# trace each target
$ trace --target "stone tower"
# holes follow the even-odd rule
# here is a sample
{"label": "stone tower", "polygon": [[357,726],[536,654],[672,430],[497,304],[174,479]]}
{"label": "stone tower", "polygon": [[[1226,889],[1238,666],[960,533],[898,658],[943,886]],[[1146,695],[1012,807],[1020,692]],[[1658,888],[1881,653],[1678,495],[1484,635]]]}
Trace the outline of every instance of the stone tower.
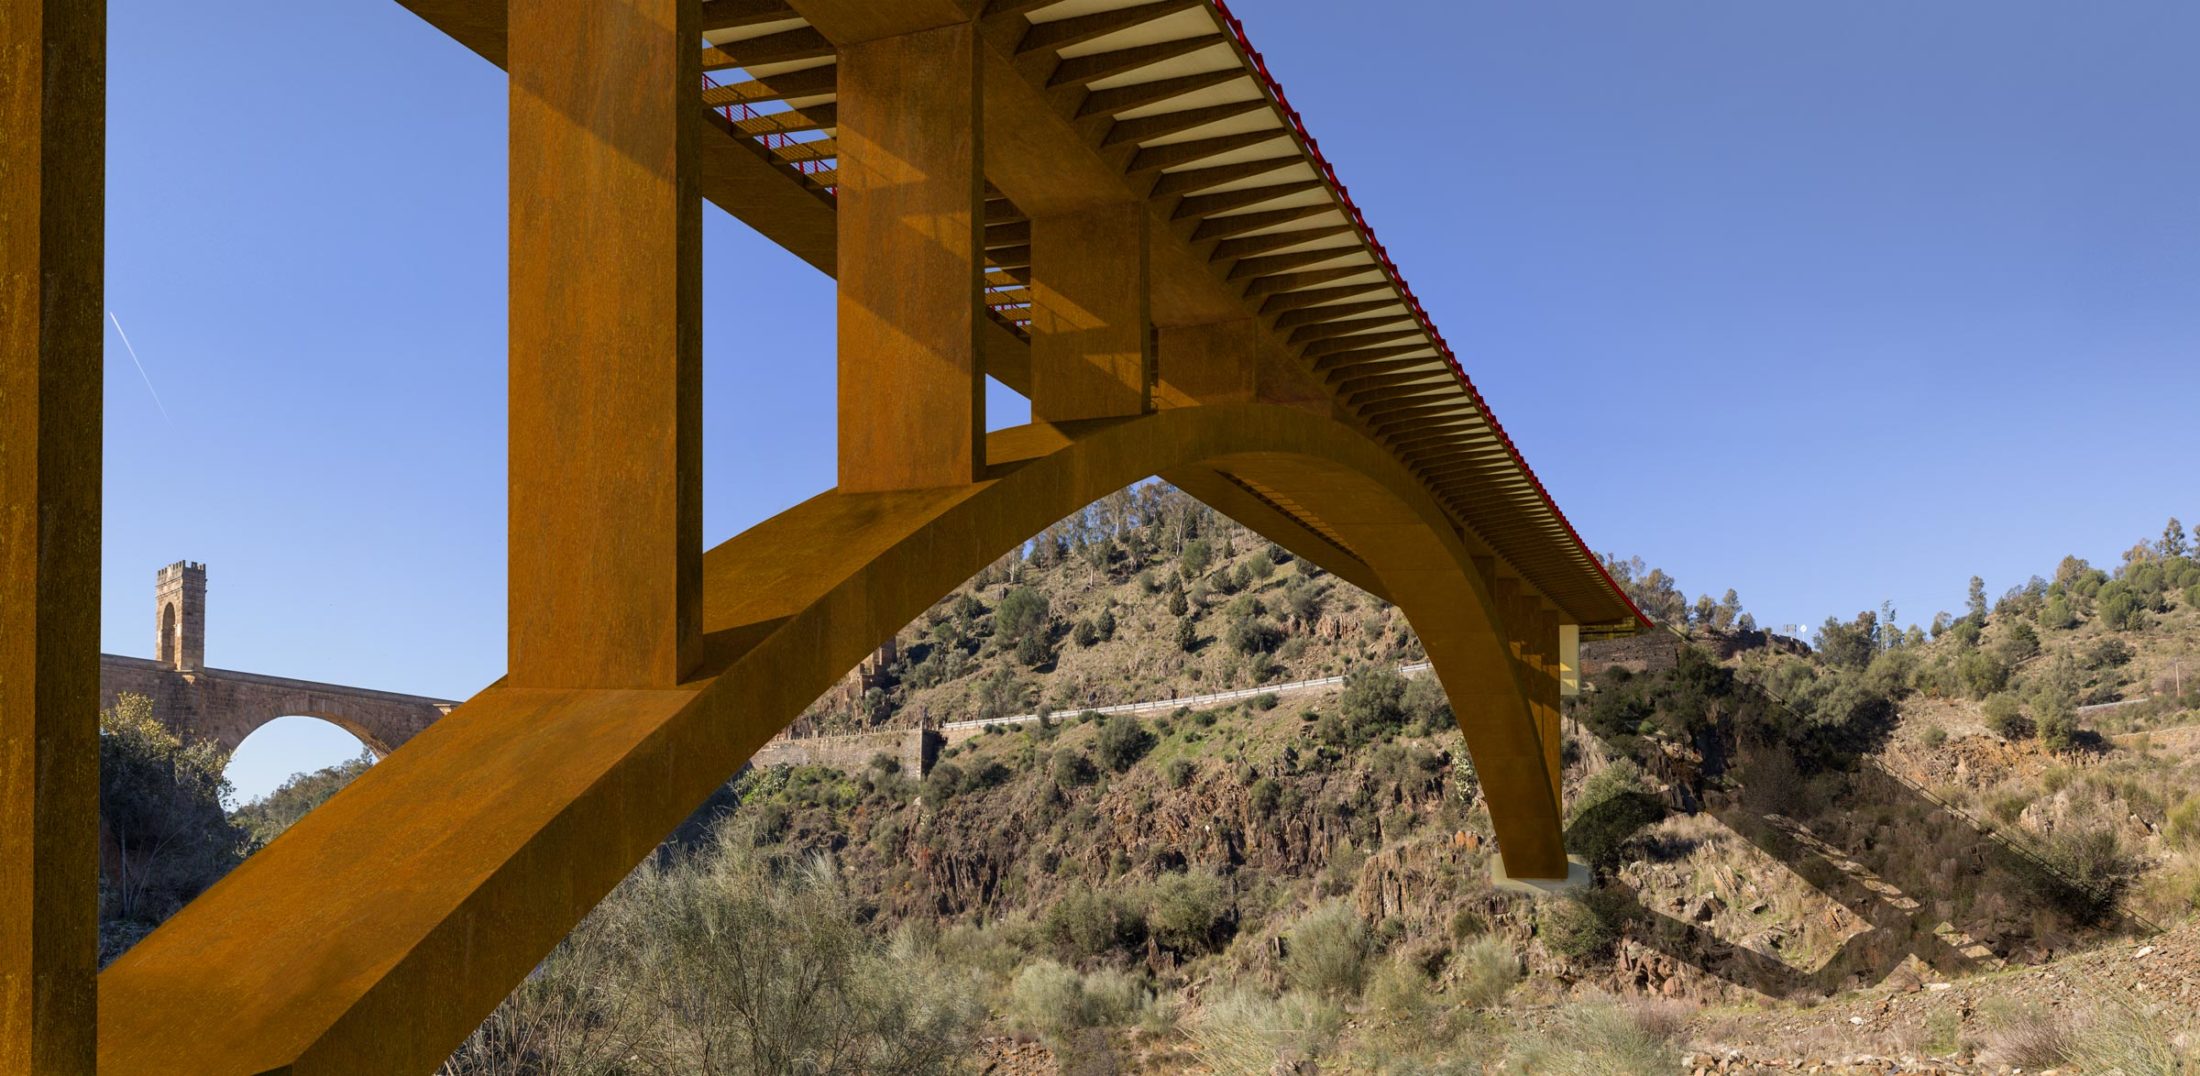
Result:
{"label": "stone tower", "polygon": [[160,569],[157,574],[156,600],[157,654],[159,661],[179,671],[196,672],[204,667],[206,570],[204,564],[180,561]]}

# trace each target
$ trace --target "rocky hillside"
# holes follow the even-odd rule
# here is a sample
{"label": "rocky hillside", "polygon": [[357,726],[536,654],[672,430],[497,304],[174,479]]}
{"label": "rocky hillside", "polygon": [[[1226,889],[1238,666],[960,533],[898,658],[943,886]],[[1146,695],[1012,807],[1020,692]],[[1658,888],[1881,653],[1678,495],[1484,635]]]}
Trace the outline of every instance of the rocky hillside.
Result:
{"label": "rocky hillside", "polygon": [[1061,522],[937,603],[804,716],[801,731],[838,732],[1097,706],[1337,675],[1359,665],[1418,660],[1420,647],[1396,610],[1285,551],[1172,488],[1155,482],[1118,493]]}
{"label": "rocky hillside", "polygon": [[[1047,716],[954,743],[921,781],[887,758],[853,772],[819,767],[753,769],[654,866],[636,875],[453,1062],[453,1071],[589,1071],[554,1045],[580,1027],[593,1050],[623,1027],[614,1055],[677,1058],[640,1071],[683,1071],[699,1049],[759,1048],[737,1019],[706,1033],[713,1014],[848,1005],[845,1027],[923,1026],[933,1062],[849,1071],[1152,1072],[1825,1072],[2190,1071],[2197,1038],[2194,927],[2200,892],[2200,686],[2179,683],[2200,638],[2200,571],[2181,553],[2157,549],[2108,574],[2077,564],[1926,629],[1895,630],[1877,613],[1823,626],[1815,648],[1754,630],[1735,598],[1686,604],[1663,573],[1622,570],[1642,602],[1680,627],[1585,654],[1590,688],[1569,706],[1565,752],[1570,848],[1594,867],[1595,885],[1567,895],[1527,897],[1492,887],[1490,822],[1439,684],[1396,671],[1420,650],[1398,613],[1161,486],[1122,493],[1056,528],[937,605],[805,719],[818,732],[1034,712]],[[750,954],[713,955],[727,893],[757,911],[758,945],[797,964],[827,935],[848,981],[799,1000],[741,995]],[[1336,690],[1105,719],[1085,707],[1345,673]],[[648,997],[609,983],[659,984]]]}

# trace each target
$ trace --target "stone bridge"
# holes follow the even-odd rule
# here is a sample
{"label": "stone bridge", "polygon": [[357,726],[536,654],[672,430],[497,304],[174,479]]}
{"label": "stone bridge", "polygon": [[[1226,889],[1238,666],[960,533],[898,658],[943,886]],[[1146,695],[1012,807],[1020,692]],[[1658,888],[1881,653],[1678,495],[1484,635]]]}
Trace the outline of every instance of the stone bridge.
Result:
{"label": "stone bridge", "polygon": [[204,667],[204,612],[206,573],[204,564],[179,562],[160,569],[156,592],[157,660],[102,653],[100,667],[101,706],[112,707],[120,694],[133,693],[151,698],[156,716],[186,740],[211,740],[231,753],[256,729],[281,716],[308,716],[332,723],[361,740],[379,759],[456,707],[457,702],[376,690]]}

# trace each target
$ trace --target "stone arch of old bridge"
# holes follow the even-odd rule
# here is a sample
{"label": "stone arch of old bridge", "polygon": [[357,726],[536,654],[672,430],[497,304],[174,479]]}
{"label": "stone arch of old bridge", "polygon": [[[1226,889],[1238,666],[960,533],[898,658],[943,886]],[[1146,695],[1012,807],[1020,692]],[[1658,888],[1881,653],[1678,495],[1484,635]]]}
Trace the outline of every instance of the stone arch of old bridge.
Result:
{"label": "stone arch of old bridge", "polygon": [[[416,736],[98,975],[93,995],[95,690],[97,542],[103,4],[93,0],[0,0],[13,37],[46,42],[0,121],[10,185],[5,280],[5,368],[6,517],[23,519],[0,561],[0,690],[7,690],[1,772],[0,1068],[128,1073],[428,1071],[611,886],[723,778],[876,643],[1012,544],[1114,488],[1158,472],[1295,552],[1402,606],[1453,699],[1513,877],[1563,878],[1555,728],[1568,648],[1578,636],[1632,631],[1640,620],[1505,437],[1220,0],[400,0],[510,76],[508,673]],[[838,487],[706,552],[701,542],[701,202],[707,198],[837,281]],[[985,435],[987,375],[1031,397],[1032,424]]]}
{"label": "stone arch of old bridge", "polygon": [[158,660],[102,653],[100,660],[101,707],[111,707],[122,693],[137,694],[152,700],[155,716],[185,739],[210,741],[231,753],[252,733],[269,722],[285,716],[311,717],[333,724],[358,739],[379,758],[387,755],[458,705],[454,701],[245,672],[204,667],[206,565],[185,561],[159,570],[155,599]]}

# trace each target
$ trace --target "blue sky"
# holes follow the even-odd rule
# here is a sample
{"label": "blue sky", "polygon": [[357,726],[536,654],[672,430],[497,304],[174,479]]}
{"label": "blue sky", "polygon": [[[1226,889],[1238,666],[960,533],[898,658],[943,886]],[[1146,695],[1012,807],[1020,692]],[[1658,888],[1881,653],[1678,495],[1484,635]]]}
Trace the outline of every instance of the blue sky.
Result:
{"label": "blue sky", "polygon": [[[2188,61],[2200,8],[2166,1],[2091,5],[2000,0],[1812,5],[1742,2],[1392,3],[1353,19],[1316,0],[1240,0],[1236,12],[1491,405],[1591,545],[1664,565],[1692,593],[1734,586],[1763,623],[1812,622],[1893,601],[1906,621],[1958,606],[1974,572],[1996,593],[2072,552],[2105,562],[2176,514],[2200,523],[2191,452],[2200,367],[2200,69]],[[210,564],[209,664],[459,698],[499,675],[504,655],[504,76],[389,0],[183,5],[111,0],[107,303],[131,338],[160,403],[108,331],[104,649],[150,655],[154,569],[182,557]],[[706,208],[706,538],[713,543],[828,486],[834,468],[829,281],[712,208]],[[232,771],[244,796],[356,751],[346,736],[302,721],[255,736]]]}

